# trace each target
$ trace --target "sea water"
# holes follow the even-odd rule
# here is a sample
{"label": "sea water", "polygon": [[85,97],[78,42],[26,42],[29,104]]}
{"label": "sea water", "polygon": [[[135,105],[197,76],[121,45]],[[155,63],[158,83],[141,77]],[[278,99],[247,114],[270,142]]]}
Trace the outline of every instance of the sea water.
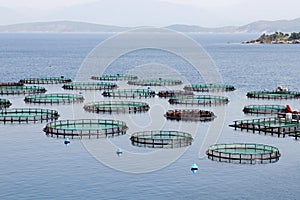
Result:
{"label": "sea water", "polygon": [[[300,199],[299,185],[300,151],[299,142],[290,137],[280,138],[247,132],[235,131],[228,126],[233,120],[257,118],[257,115],[243,115],[242,108],[249,104],[290,104],[292,108],[300,110],[300,100],[264,100],[246,99],[246,91],[272,89],[279,85],[287,86],[290,90],[300,91],[299,69],[300,57],[300,45],[244,45],[239,42],[255,38],[259,35],[247,34],[190,34],[189,36],[199,43],[208,52],[222,76],[224,83],[234,85],[238,90],[224,94],[230,98],[229,104],[225,106],[226,112],[224,124],[216,124],[223,129],[217,143],[232,143],[243,142],[267,144],[278,147],[282,155],[278,162],[269,164],[243,165],[217,162],[198,155],[206,132],[212,123],[218,123],[217,119],[211,122],[181,122],[187,128],[197,125],[199,129],[190,148],[178,159],[166,167],[156,171],[145,173],[126,173],[107,166],[95,159],[86,149],[80,140],[74,140],[66,147],[61,139],[47,137],[43,131],[46,123],[14,124],[0,124],[0,199]],[[92,49],[111,35],[107,34],[0,34],[0,81],[18,81],[24,78],[35,77],[64,76],[74,79],[81,64]],[[170,71],[164,71],[167,75],[161,75],[161,71],[154,67],[147,68],[146,63],[159,63],[172,66],[183,73],[191,83],[203,83],[203,79],[185,68],[188,64],[170,53],[154,49],[142,49],[120,57],[107,69],[107,73],[121,73],[133,66],[145,66],[146,70],[137,71],[138,75],[144,77],[149,75],[170,77]],[[23,95],[0,97],[9,99],[13,103],[12,107],[39,107],[59,110],[62,119],[73,119],[72,106],[67,104],[51,105],[25,104]],[[127,134],[110,139],[118,146],[126,150],[143,151],[143,148],[131,146],[129,139],[134,129],[128,129]],[[130,120],[144,128],[150,119],[148,113],[130,114]],[[166,128],[174,129],[178,128],[178,122],[164,119],[161,109],[150,108],[158,113],[157,118],[163,122]],[[151,104],[159,102],[167,109],[178,108],[168,104],[166,99],[157,98],[145,100]],[[60,85],[46,85],[48,92],[65,92]],[[196,162],[200,169],[197,174],[190,173],[190,165]],[[218,112],[218,107],[203,107],[199,108]],[[120,119],[128,120],[128,114],[119,114]],[[99,93],[98,100],[108,100],[102,97]],[[100,117],[111,117],[104,114]]]}

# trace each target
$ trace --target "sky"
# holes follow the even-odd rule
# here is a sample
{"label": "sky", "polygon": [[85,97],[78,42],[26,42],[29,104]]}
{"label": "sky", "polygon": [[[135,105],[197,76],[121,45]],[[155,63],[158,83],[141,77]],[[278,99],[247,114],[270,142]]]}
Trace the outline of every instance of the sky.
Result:
{"label": "sky", "polygon": [[300,17],[299,6],[300,8],[300,1],[294,0],[277,1],[271,0],[176,0],[52,0],[48,1],[38,0],[0,0],[0,25],[45,21],[58,21],[62,20],[88,22],[92,23],[133,27],[136,26],[165,26],[173,24],[180,24],[195,25],[207,27],[234,26],[244,25],[259,20],[278,20],[285,19],[290,20]]}

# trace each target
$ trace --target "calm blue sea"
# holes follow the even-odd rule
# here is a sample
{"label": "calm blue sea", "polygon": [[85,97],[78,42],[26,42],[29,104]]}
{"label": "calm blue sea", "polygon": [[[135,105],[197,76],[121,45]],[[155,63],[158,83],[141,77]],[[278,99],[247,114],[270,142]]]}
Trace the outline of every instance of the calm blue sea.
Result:
{"label": "calm blue sea", "polygon": [[[243,106],[249,104],[290,104],[293,109],[300,110],[300,100],[276,101],[246,99],[246,92],[252,90],[273,89],[278,85],[283,85],[292,90],[300,91],[300,45],[244,45],[239,42],[256,38],[259,35],[247,34],[192,34],[188,36],[201,44],[209,54],[221,73],[224,83],[234,85],[238,90],[226,94],[231,101],[226,107],[226,115],[224,124],[216,124],[223,129],[217,143],[248,142],[268,144],[278,147],[282,155],[278,162],[270,164],[242,165],[238,164],[222,163],[199,157],[198,153],[207,130],[212,122],[198,124],[200,128],[193,144],[182,157],[163,169],[153,172],[137,174],[127,173],[108,167],[97,160],[88,152],[80,140],[72,140],[70,145],[66,147],[61,139],[47,137],[42,130],[46,123],[24,124],[0,124],[0,199],[300,199],[299,185],[300,177],[300,143],[292,138],[280,138],[244,132],[236,131],[228,126],[233,120],[258,117],[244,115],[242,111]],[[18,81],[23,78],[34,77],[57,76],[63,75],[74,79],[81,64],[92,49],[111,35],[107,34],[27,34],[0,34],[0,82],[11,81]],[[121,73],[127,66],[144,65],[148,63],[176,64],[184,71],[185,63],[172,54],[152,49],[147,49],[129,53],[116,60],[108,70],[109,73]],[[0,96],[8,99],[13,103],[13,107],[39,107],[57,109],[61,115],[61,119],[72,119],[73,115],[71,111],[72,105],[28,105],[23,102],[24,96]],[[127,135],[114,138],[115,142],[123,148],[128,149],[132,148],[129,139],[131,132],[129,128]],[[195,83],[203,82],[202,77],[195,77],[187,71],[186,78]],[[49,92],[66,92],[59,86],[46,85]],[[139,114],[136,118],[139,124],[147,120],[149,116],[145,114]],[[191,174],[190,167],[194,163],[198,163],[199,171],[195,174]],[[177,122],[164,121],[167,128],[177,128]],[[204,107],[208,109],[217,112],[218,107]],[[149,69],[143,73],[158,73],[157,71]],[[189,124],[185,122],[192,129],[195,123]],[[166,104],[167,108],[176,108]]]}

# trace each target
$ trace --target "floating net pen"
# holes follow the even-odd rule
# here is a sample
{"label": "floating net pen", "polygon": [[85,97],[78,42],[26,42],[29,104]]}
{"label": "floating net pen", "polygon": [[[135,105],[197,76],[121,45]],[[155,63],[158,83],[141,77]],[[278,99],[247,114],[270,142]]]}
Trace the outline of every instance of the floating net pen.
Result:
{"label": "floating net pen", "polygon": [[52,77],[36,78],[28,78],[22,79],[18,82],[25,84],[56,84],[72,82],[73,81],[69,78],[67,78],[63,76],[59,77]]}
{"label": "floating net pen", "polygon": [[175,131],[165,131],[162,130],[158,131],[149,131],[137,132],[133,134],[132,135],[130,139],[132,144],[132,145],[141,147],[158,148],[176,148],[185,147],[191,145],[193,140],[191,134],[183,132]]}
{"label": "floating net pen", "polygon": [[97,76],[93,76],[90,78],[94,80],[109,81],[119,81],[130,80],[134,80],[138,79],[138,77],[134,75],[128,75],[114,74],[116,75],[112,74],[114,75],[103,75]]}
{"label": "floating net pen", "polygon": [[19,122],[17,123],[26,122],[49,121],[58,119],[59,115],[57,111],[53,110],[46,109],[32,108],[17,108],[15,109],[8,109],[0,110],[0,121],[4,122],[5,123],[10,123]]}
{"label": "floating net pen", "polygon": [[114,136],[119,135],[126,134],[127,127],[125,122],[120,121],[116,120],[96,119],[79,119],[77,120],[61,120],[52,122],[47,124],[45,128],[43,129],[46,135],[53,137],[63,137],[63,138],[67,137],[83,139],[84,138],[99,138],[104,136],[108,137],[109,136]]}
{"label": "floating net pen", "polygon": [[74,94],[70,94],[64,93],[65,94],[60,93],[58,94],[46,94],[30,95],[25,97],[24,101],[27,103],[40,103],[49,104],[66,103],[84,102],[84,97],[81,95]]}
{"label": "floating net pen", "polygon": [[175,104],[192,105],[210,105],[215,104],[213,105],[222,104],[227,104],[229,101],[227,97],[220,96],[204,95],[196,95],[196,96],[178,97],[173,97],[169,99],[169,103],[171,104]]}
{"label": "floating net pen", "polygon": [[161,79],[146,79],[142,80],[138,79],[139,80],[133,80],[126,82],[130,85],[147,86],[170,86],[181,85],[182,83],[182,81],[180,80]]}
{"label": "floating net pen", "polygon": [[146,89],[125,89],[121,90],[107,90],[102,93],[103,96],[108,97],[128,98],[146,98],[155,97],[155,91]]}
{"label": "floating net pen", "polygon": [[284,113],[286,107],[282,105],[248,105],[244,107],[243,110],[244,113],[263,114],[273,114]]}
{"label": "floating net pen", "polygon": [[159,91],[158,94],[159,97],[169,98],[170,97],[188,96],[192,96],[195,94],[191,91],[175,90],[166,90],[164,91]]}
{"label": "floating net pen", "polygon": [[28,94],[45,93],[46,91],[47,90],[43,87],[33,86],[0,86],[0,95],[17,95]]}
{"label": "floating net pen", "polygon": [[24,84],[23,83],[15,82],[0,82],[0,87],[5,86],[23,86]]}
{"label": "floating net pen", "polygon": [[115,89],[117,88],[117,84],[113,83],[103,82],[72,82],[74,83],[69,83],[64,85],[63,88],[69,90],[100,90],[111,89]]}
{"label": "floating net pen", "polygon": [[177,121],[181,120],[186,121],[210,121],[214,119],[216,117],[213,112],[197,109],[187,110],[178,109],[174,110],[168,110],[165,114],[164,116],[168,119],[173,120],[177,120]]}
{"label": "floating net pen", "polygon": [[95,102],[89,103],[84,105],[84,109],[87,111],[94,112],[110,112],[108,113],[115,112],[128,113],[145,112],[149,110],[150,108],[148,104],[143,102],[123,101],[102,101],[100,102]]}
{"label": "floating net pen", "polygon": [[271,163],[278,161],[281,155],[278,149],[278,148],[271,146],[262,144],[240,143],[234,143],[232,144],[216,144],[209,147],[206,153],[207,154],[209,159],[222,162],[238,163],[242,164]]}
{"label": "floating net pen", "polygon": [[7,108],[11,106],[12,104],[9,100],[5,99],[0,99],[0,108]]}
{"label": "floating net pen", "polygon": [[251,91],[253,92],[248,92],[247,95],[248,98],[252,98],[267,99],[289,99],[300,98],[300,92],[288,91]]}
{"label": "floating net pen", "polygon": [[235,89],[235,87],[231,85],[227,85],[211,84],[200,84],[196,85],[188,85],[184,87],[184,90],[188,91],[203,92],[210,92],[227,91],[234,91]]}
{"label": "floating net pen", "polygon": [[228,126],[235,128],[233,129],[237,130],[238,129],[242,131],[245,130],[248,132],[250,131],[254,133],[256,132],[259,133],[274,135],[285,137],[287,135],[293,134],[294,133],[298,130],[300,130],[300,123],[299,119],[297,120],[285,118],[271,117],[273,118],[248,119],[244,120],[240,120],[234,121],[234,123]]}

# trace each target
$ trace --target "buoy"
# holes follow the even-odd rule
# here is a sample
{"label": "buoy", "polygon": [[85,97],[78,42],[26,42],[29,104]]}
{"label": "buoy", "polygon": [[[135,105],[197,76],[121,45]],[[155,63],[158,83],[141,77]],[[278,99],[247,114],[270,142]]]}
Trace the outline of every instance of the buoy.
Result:
{"label": "buoy", "polygon": [[69,138],[65,138],[64,143],[66,145],[70,144],[70,139]]}
{"label": "buoy", "polygon": [[122,155],[123,152],[122,149],[118,148],[116,151],[116,153],[118,156]]}
{"label": "buoy", "polygon": [[196,173],[198,171],[198,167],[197,164],[193,163],[195,164],[192,164],[191,169],[192,173]]}

